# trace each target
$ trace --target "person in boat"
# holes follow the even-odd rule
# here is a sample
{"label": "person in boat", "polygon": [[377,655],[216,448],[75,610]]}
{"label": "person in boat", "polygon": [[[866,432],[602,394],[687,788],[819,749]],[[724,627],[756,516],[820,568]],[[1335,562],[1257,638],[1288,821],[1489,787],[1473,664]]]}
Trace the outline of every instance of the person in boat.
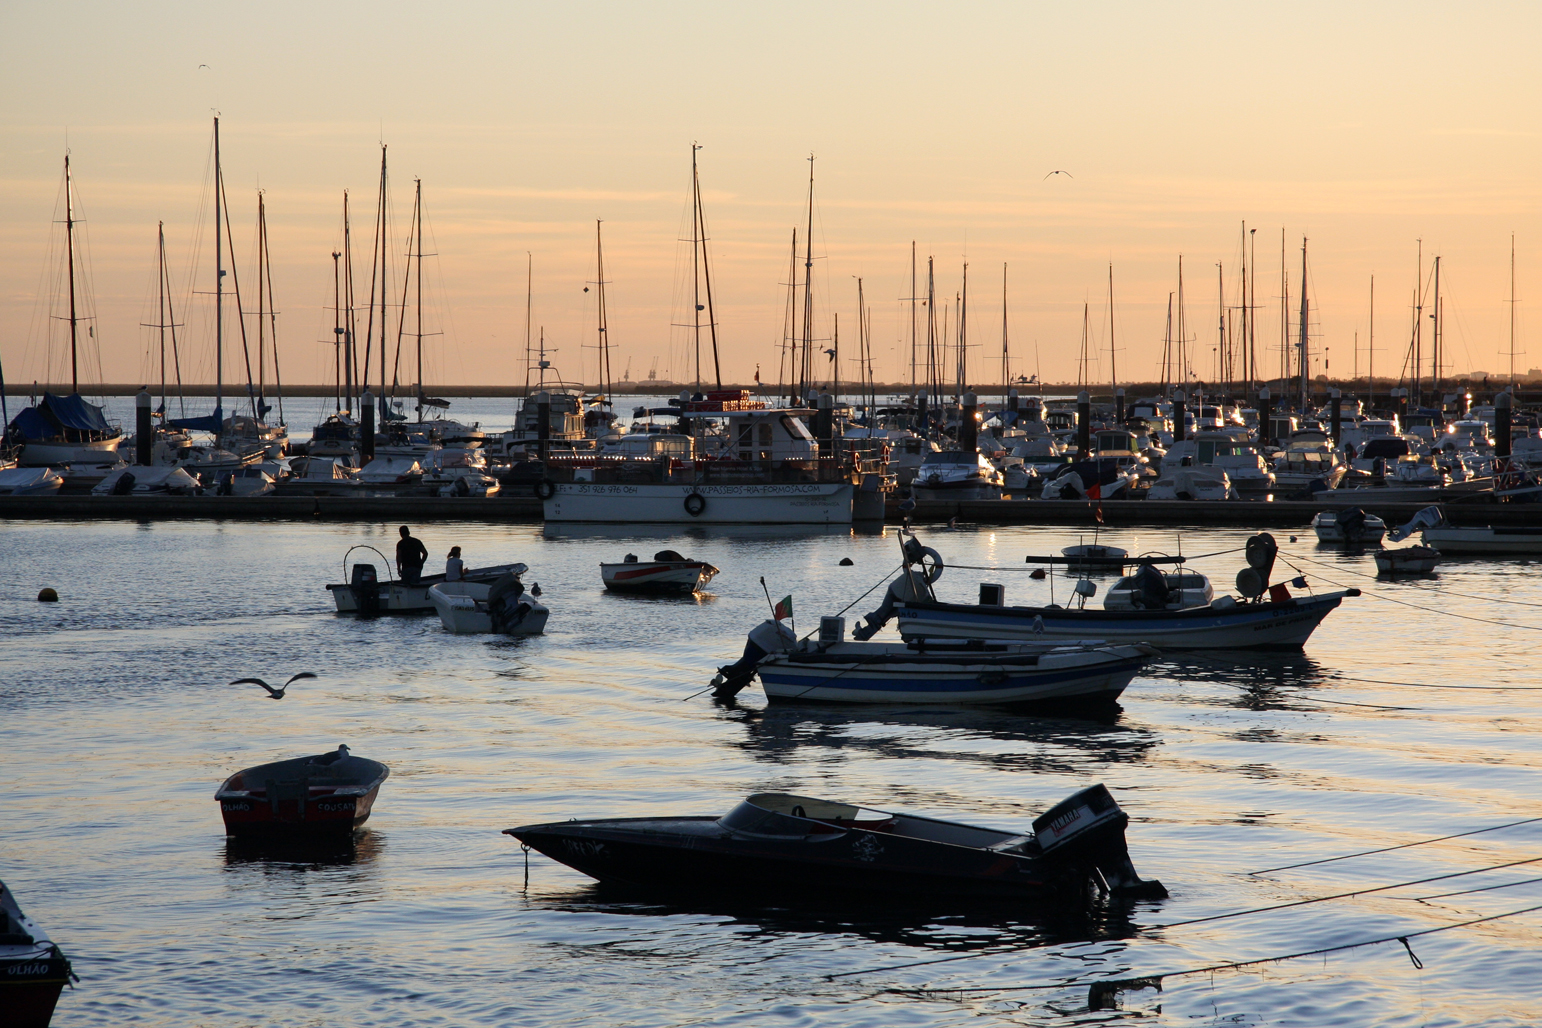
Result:
{"label": "person in boat", "polygon": [[404,525],[399,530],[400,538],[396,550],[397,571],[403,582],[410,584],[416,584],[420,578],[423,567],[428,558],[428,551],[422,542],[411,535],[409,527]]}
{"label": "person in boat", "polygon": [[461,581],[464,576],[464,565],[461,555],[461,547],[453,545],[447,556],[445,574],[445,582]]}
{"label": "person in boat", "polygon": [[520,623],[531,608],[531,604],[523,600],[525,589],[517,573],[509,572],[498,578],[489,589],[487,601],[489,613],[494,630],[504,634],[512,627]]}

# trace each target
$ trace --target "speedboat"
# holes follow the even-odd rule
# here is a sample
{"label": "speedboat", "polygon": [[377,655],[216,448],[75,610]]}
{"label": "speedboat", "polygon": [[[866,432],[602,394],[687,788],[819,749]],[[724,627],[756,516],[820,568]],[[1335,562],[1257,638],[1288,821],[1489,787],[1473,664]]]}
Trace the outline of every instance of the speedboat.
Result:
{"label": "speedboat", "polygon": [[1311,523],[1320,543],[1363,545],[1380,543],[1388,528],[1382,519],[1356,507],[1338,511],[1330,510],[1319,512]]}
{"label": "speedboat", "polygon": [[51,468],[45,467],[14,467],[0,468],[0,495],[25,496],[53,495],[58,493],[64,483],[64,478]]}
{"label": "speedboat", "polygon": [[1441,555],[1439,551],[1430,547],[1417,545],[1405,547],[1378,550],[1373,556],[1379,573],[1392,575],[1401,574],[1429,574],[1440,563]]}
{"label": "speedboat", "polygon": [[10,888],[0,881],[0,1012],[0,1020],[12,1028],[47,1028],[62,989],[75,977],[68,959],[37,923],[23,913]]}
{"label": "speedboat", "polygon": [[699,590],[719,573],[719,569],[703,561],[689,559],[675,551],[666,549],[656,553],[652,561],[640,561],[635,554],[627,554],[621,563],[604,563],[600,565],[603,584],[607,590],[626,592],[690,594]]}
{"label": "speedboat", "polygon": [[752,632],[741,661],[721,668],[714,682],[716,696],[730,699],[758,675],[768,699],[811,702],[1023,705],[1101,704],[1113,702],[1158,651],[1143,644],[1106,645],[1097,641],[1068,644],[1049,642],[990,643],[975,641],[914,639],[907,642],[844,641],[844,619],[823,618],[819,639],[791,643],[769,652],[765,648],[769,622]]}
{"label": "speedboat", "polygon": [[[1208,583],[1198,589],[1184,582],[1171,583],[1158,571],[1154,580],[1139,570],[1134,577],[1145,578],[1138,597],[1118,595],[1136,583],[1115,585],[1101,610],[1085,606],[1085,599],[1096,593],[1096,584],[1085,578],[1077,583],[1074,594],[1083,600],[1083,606],[1006,606],[999,590],[993,590],[992,602],[972,604],[939,602],[932,587],[943,569],[938,561],[923,574],[906,569],[891,585],[883,606],[865,616],[866,624],[852,634],[867,639],[893,617],[904,639],[1026,640],[1031,641],[1100,639],[1108,643],[1147,643],[1163,649],[1300,649],[1320,622],[1346,598],[1361,595],[1358,588],[1293,598],[1289,588],[1306,588],[1304,576],[1289,583],[1268,583],[1278,545],[1268,533],[1258,533],[1247,543],[1249,565],[1237,578],[1242,597],[1220,596],[1190,607],[1180,605],[1207,594]],[[908,565],[918,564],[923,548],[911,537],[904,550]],[[1133,564],[1175,563],[1182,558],[1138,557]],[[1029,558],[1034,563],[1061,563],[1066,559]]]}
{"label": "speedboat", "polygon": [[[549,615],[549,609],[531,592],[522,591],[503,597],[492,597],[496,582],[461,580],[436,584],[429,591],[429,598],[446,631],[456,634],[495,633],[513,636],[542,635]],[[519,573],[512,573],[516,580]]]}
{"label": "speedboat", "polygon": [[199,481],[182,468],[162,466],[130,466],[125,465],[110,472],[91,489],[92,495],[135,495],[156,494],[189,495],[201,488]]}
{"label": "speedboat", "polygon": [[[425,613],[435,609],[428,592],[432,587],[445,581],[444,574],[421,576],[414,584],[388,578],[382,581],[375,563],[358,562],[352,565],[348,582],[329,584],[325,587],[331,592],[338,613],[375,615],[390,613]],[[521,562],[464,570],[461,580],[489,584],[506,574],[522,575],[529,568]],[[390,564],[380,552],[366,543],[349,548],[342,563],[347,571],[350,556],[358,549],[372,550],[388,569]]]}
{"label": "speedboat", "polygon": [[563,821],[508,829],[503,833],[601,882],[656,892],[760,894],[782,905],[813,896],[881,895],[924,899],[1013,899],[1084,907],[1095,889],[1120,898],[1162,898],[1168,894],[1159,881],[1141,879],[1133,868],[1124,839],[1128,818],[1101,783],[1079,791],[1033,820],[1031,833],[998,830],[785,793],[751,794],[724,816],[642,817]]}
{"label": "speedboat", "polygon": [[943,492],[951,495],[961,491],[998,495],[1003,482],[1001,473],[980,453],[961,450],[932,452],[926,455],[917,471],[913,484],[914,488]]}
{"label": "speedboat", "polygon": [[228,778],[216,792],[228,836],[247,841],[273,841],[348,842],[369,817],[380,788],[390,772],[385,764],[352,755],[346,745],[341,745],[333,752],[263,764],[240,771]]}
{"label": "speedboat", "polygon": [[1189,500],[1212,501],[1238,498],[1226,471],[1220,468],[1196,465],[1190,466],[1172,466],[1165,460],[1162,474],[1149,488],[1146,495],[1148,500]]}
{"label": "speedboat", "polygon": [[1417,512],[1409,522],[1388,532],[1387,539],[1396,542],[1405,539],[1416,530],[1420,531],[1424,544],[1437,548],[1441,554],[1473,554],[1506,557],[1542,554],[1542,526],[1453,526],[1447,522],[1440,508],[1432,505]]}

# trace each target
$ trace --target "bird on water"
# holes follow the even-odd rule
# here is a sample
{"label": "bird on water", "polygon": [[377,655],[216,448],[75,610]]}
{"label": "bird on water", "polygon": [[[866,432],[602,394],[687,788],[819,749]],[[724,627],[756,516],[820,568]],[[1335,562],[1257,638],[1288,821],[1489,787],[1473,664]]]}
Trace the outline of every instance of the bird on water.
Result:
{"label": "bird on water", "polygon": [[234,681],[229,684],[256,684],[265,689],[269,694],[269,698],[280,700],[284,698],[287,688],[294,682],[301,679],[314,679],[318,677],[315,673],[302,672],[294,675],[280,687],[276,689],[260,678],[245,678]]}

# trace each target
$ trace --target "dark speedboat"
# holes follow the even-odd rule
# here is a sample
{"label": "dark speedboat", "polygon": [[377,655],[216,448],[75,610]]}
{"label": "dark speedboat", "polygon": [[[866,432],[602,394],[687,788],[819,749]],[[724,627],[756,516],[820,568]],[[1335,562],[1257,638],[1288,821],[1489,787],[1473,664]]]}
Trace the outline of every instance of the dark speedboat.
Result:
{"label": "dark speedboat", "polygon": [[532,825],[504,831],[525,844],[604,883],[671,892],[773,893],[780,901],[817,892],[824,894],[876,893],[917,898],[1016,898],[1083,903],[1092,888],[1120,897],[1165,897],[1160,882],[1140,879],[1130,862],[1123,834],[1129,819],[1101,784],[1076,793],[1034,820],[1032,834],[1019,834],[789,794],[767,793],[751,795],[724,816],[604,819]]}
{"label": "dark speedboat", "polygon": [[305,841],[343,843],[350,841],[354,830],[365,823],[389,770],[383,763],[352,755],[344,744],[334,752],[258,765],[235,774],[225,781],[216,793],[229,837],[251,841]]}
{"label": "dark speedboat", "polygon": [[38,925],[23,913],[9,888],[0,882],[0,1022],[11,1028],[47,1028],[62,988],[74,977],[69,961]]}

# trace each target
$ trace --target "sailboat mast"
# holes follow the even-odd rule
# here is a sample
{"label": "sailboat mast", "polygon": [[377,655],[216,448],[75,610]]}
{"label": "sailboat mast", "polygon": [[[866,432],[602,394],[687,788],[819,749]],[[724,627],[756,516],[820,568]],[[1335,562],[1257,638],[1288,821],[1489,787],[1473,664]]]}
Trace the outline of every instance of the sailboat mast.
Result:
{"label": "sailboat mast", "polygon": [[1431,403],[1443,408],[1443,397],[1440,391],[1441,335],[1442,326],[1440,292],[1440,274],[1441,258],[1438,254],[1434,260],[1434,287],[1433,308],[1431,316],[1432,324]]}
{"label": "sailboat mast", "polygon": [[341,279],[339,265],[340,251],[332,251],[332,257],[334,264],[334,327],[333,331],[335,388],[334,393],[334,413],[341,413],[343,338],[344,331],[341,322]]}
{"label": "sailboat mast", "polygon": [[916,403],[918,387],[917,378],[917,346],[918,340],[917,317],[917,303],[919,299],[917,292],[917,275],[916,242],[912,240],[910,304],[910,356],[911,382],[910,399],[912,404]]}
{"label": "sailboat mast", "polygon": [[[714,376],[717,389],[722,390],[722,385],[714,303],[710,273],[710,259],[707,247],[708,239],[706,235],[705,214],[698,181],[696,196],[696,204],[698,219],[701,229],[701,260],[702,280],[706,301],[707,326],[712,349]],[[698,380],[700,375],[698,349]]]}
{"label": "sailboat mast", "polygon": [[1002,404],[1005,408],[1010,385],[1007,289],[1007,265],[1004,261],[1003,266],[1002,336],[1002,381],[1003,385]]}
{"label": "sailboat mast", "polygon": [[[388,336],[388,288],[389,282],[387,228],[387,147],[382,142],[382,162],[379,201],[379,218],[381,286],[380,297],[380,385],[382,396],[378,406],[382,413],[379,421],[384,421],[385,400],[386,352],[385,341]],[[393,382],[392,395],[394,399],[395,390]]]}
{"label": "sailboat mast", "polygon": [[1304,235],[1302,249],[1302,269],[1300,295],[1299,344],[1300,350],[1300,409],[1304,414],[1307,408],[1309,385],[1309,312],[1307,266],[1307,240]]}
{"label": "sailboat mast", "polygon": [[1374,273],[1370,277],[1369,313],[1368,360],[1367,393],[1367,406],[1374,409],[1374,322],[1375,306]]}
{"label": "sailboat mast", "polygon": [[1160,392],[1165,395],[1168,391],[1171,381],[1172,337],[1173,323],[1173,302],[1174,294],[1170,292],[1168,298],[1164,337],[1163,359],[1162,363],[1163,375]]}
{"label": "sailboat mast", "polygon": [[613,410],[611,360],[608,338],[608,317],[606,301],[601,228],[601,221],[596,219],[597,297],[597,331],[600,357],[599,368],[600,387],[607,401],[611,401]]}
{"label": "sailboat mast", "polygon": [[161,407],[163,414],[166,408],[166,333],[168,319],[166,313],[166,268],[164,238],[164,222],[158,224],[158,309],[159,331]]}
{"label": "sailboat mast", "polygon": [[1184,289],[1183,258],[1180,253],[1178,260],[1178,288],[1177,292],[1178,302],[1178,328],[1177,339],[1178,373],[1180,380],[1180,388],[1186,390],[1188,386],[1188,358],[1186,328],[1186,310]]}
{"label": "sailboat mast", "polygon": [[533,254],[527,250],[527,306],[525,324],[525,393],[527,400],[530,394],[529,376],[531,365],[532,320],[533,298]]}
{"label": "sailboat mast", "polygon": [[259,309],[257,314],[258,328],[258,393],[259,401],[264,398],[265,390],[266,319],[265,300],[266,269],[263,257],[265,245],[265,208],[263,191],[259,190],[258,225],[258,247],[257,290]]}
{"label": "sailboat mast", "polygon": [[1115,336],[1114,291],[1113,284],[1113,268],[1110,262],[1108,275],[1109,285],[1109,330],[1111,381],[1111,398],[1117,394],[1117,382]]}
{"label": "sailboat mast", "polygon": [[222,400],[223,380],[223,281],[225,273],[222,265],[223,231],[222,205],[223,197],[223,182],[220,158],[219,119],[217,115],[214,119],[214,155],[215,173],[214,194],[216,273],[216,402],[214,412],[216,435],[223,426]]}
{"label": "sailboat mast", "polygon": [[415,182],[415,219],[414,236],[416,243],[417,270],[416,287],[416,347],[417,421],[422,422],[424,386],[422,351],[423,347],[423,274],[422,263],[423,253],[421,179],[417,178]]}
{"label": "sailboat mast", "polygon": [[1515,238],[1512,232],[1510,262],[1510,289],[1509,334],[1510,381],[1512,393],[1516,382],[1515,367]]}
{"label": "sailboat mast", "polygon": [[800,399],[806,400],[812,369],[813,315],[812,304],[812,221],[815,155],[811,153],[808,159],[810,166],[807,211],[807,225],[805,243],[805,266],[803,312],[803,360],[799,386]]}
{"label": "sailboat mast", "polygon": [[967,387],[967,303],[968,263],[966,260],[963,265],[961,292],[958,301],[958,344],[957,381],[955,389],[955,401],[961,401],[963,393]]}
{"label": "sailboat mast", "polygon": [[1228,395],[1230,391],[1231,359],[1227,344],[1227,326],[1224,293],[1224,271],[1222,262],[1217,262],[1218,284],[1218,336],[1216,378]]}
{"label": "sailboat mast", "polygon": [[702,243],[700,225],[701,210],[698,167],[696,154],[701,145],[692,143],[692,226],[693,306],[695,369],[695,387],[698,392],[701,386],[701,313],[703,309],[700,294],[701,283],[700,266]]}
{"label": "sailboat mast", "polygon": [[72,182],[70,168],[70,156],[66,152],[65,160],[66,222],[70,335],[72,392],[78,393],[78,326],[74,254],[74,227]]}
{"label": "sailboat mast", "polygon": [[358,367],[358,356],[356,352],[357,321],[355,303],[355,288],[351,252],[351,230],[348,191],[344,191],[344,267],[344,282],[346,289],[344,355],[344,399],[349,411],[357,411],[354,401],[356,374]]}

